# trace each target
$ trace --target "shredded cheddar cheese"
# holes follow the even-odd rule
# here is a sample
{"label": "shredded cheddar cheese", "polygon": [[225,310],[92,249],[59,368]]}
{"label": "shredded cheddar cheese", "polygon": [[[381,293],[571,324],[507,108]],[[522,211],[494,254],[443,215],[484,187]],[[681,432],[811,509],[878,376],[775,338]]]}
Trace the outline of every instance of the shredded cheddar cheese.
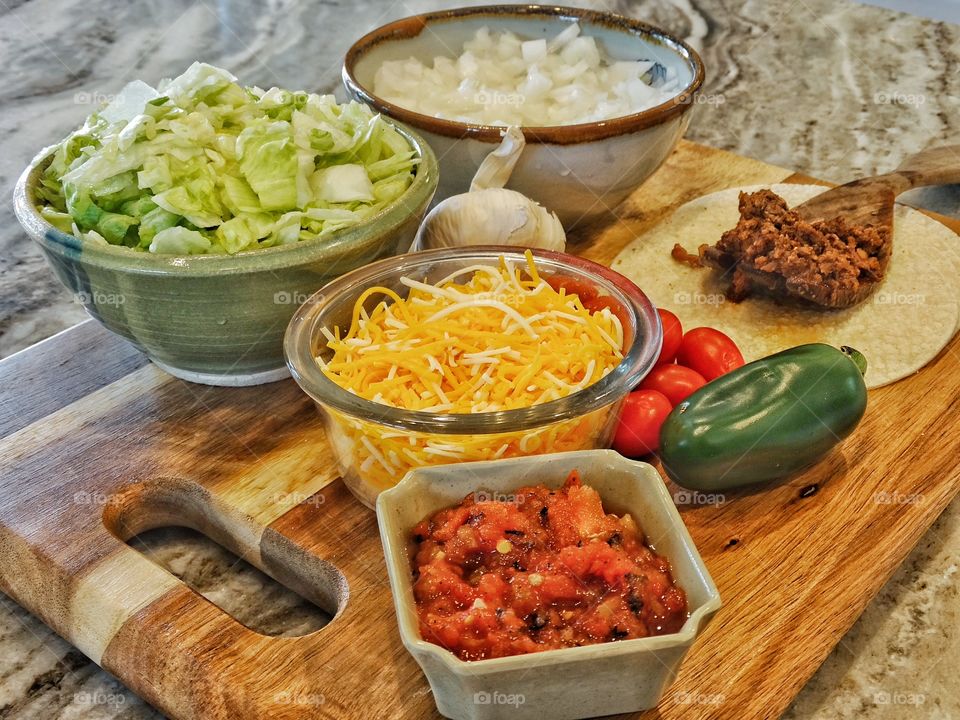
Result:
{"label": "shredded cheddar cheese", "polygon": [[[619,318],[607,308],[590,312],[576,295],[553,287],[540,276],[529,252],[525,269],[501,259],[499,266],[474,264],[433,284],[410,278],[400,279],[408,290],[406,298],[386,287],[367,288],[355,302],[350,328],[323,329],[332,356],[317,360],[326,376],[350,392],[377,403],[415,411],[458,414],[498,411],[531,406],[564,397],[595,383],[617,366],[623,357],[623,330]],[[340,459],[345,481],[372,505],[378,491],[394,485],[410,468],[458,461],[481,460],[596,447],[611,430],[615,409],[603,408],[583,416],[517,432],[480,435],[439,435],[424,433],[401,433],[377,423],[332,411],[328,432]],[[369,299],[381,298],[371,309]]]}
{"label": "shredded cheddar cheese", "polygon": [[[591,314],[576,295],[556,290],[539,276],[531,257],[525,274],[504,260],[499,267],[472,266],[433,285],[406,277],[400,280],[410,291],[405,299],[386,287],[371,287],[361,294],[354,307],[351,325],[343,337],[338,327],[326,336],[333,356],[321,366],[326,376],[352,393],[378,403],[411,410],[444,413],[473,413],[515,409],[558,399],[596,383],[622,360],[623,334],[619,319],[606,308]],[[364,307],[370,297],[384,296],[368,313]]]}

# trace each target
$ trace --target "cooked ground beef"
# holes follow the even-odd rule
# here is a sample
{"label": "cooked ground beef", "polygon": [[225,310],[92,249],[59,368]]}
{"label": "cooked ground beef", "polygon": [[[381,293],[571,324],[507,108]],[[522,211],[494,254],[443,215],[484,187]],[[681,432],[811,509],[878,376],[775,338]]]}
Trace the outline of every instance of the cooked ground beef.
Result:
{"label": "cooked ground beef", "polygon": [[756,289],[832,308],[849,307],[863,300],[883,277],[891,249],[888,237],[873,226],[848,225],[843,218],[808,223],[788,207],[785,200],[768,189],[752,193],[739,193],[740,218],[735,228],[724,233],[717,245],[701,247],[701,256],[705,263],[732,273],[731,284],[728,294],[731,300],[739,301]]}
{"label": "cooked ground beef", "polygon": [[[689,252],[678,243],[676,243],[670,255],[677,261],[687,265],[693,268],[699,268],[703,266],[703,262],[700,254],[693,254]],[[701,254],[708,246],[705,244],[700,247]]]}

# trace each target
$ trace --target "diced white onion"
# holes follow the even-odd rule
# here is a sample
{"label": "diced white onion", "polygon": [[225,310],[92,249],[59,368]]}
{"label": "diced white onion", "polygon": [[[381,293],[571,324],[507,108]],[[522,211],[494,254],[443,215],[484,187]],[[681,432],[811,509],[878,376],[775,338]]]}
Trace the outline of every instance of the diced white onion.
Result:
{"label": "diced white onion", "polygon": [[511,32],[492,32],[484,26],[465,44],[458,58],[435,57],[429,66],[415,58],[387,61],[378,68],[374,80],[374,93],[392,103],[421,113],[462,122],[503,126],[555,126],[597,121],[631,114],[662,104],[678,94],[682,88],[676,69],[659,67],[655,71],[653,59],[617,60],[609,58],[593,36],[581,34],[579,24],[572,24],[553,38],[522,38]]}

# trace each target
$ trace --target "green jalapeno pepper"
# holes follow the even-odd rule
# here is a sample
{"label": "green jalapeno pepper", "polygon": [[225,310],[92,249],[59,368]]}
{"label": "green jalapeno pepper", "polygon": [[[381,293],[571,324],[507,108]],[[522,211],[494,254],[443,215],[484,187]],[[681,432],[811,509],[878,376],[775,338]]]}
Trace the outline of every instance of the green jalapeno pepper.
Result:
{"label": "green jalapeno pepper", "polygon": [[863,377],[867,363],[862,354],[850,348],[837,349],[825,344],[805,344],[750,363],[709,382],[675,407],[663,424],[660,437],[660,455],[665,473],[679,485],[690,489],[719,490],[783,478],[818,461],[857,426],[866,409],[867,392]]}

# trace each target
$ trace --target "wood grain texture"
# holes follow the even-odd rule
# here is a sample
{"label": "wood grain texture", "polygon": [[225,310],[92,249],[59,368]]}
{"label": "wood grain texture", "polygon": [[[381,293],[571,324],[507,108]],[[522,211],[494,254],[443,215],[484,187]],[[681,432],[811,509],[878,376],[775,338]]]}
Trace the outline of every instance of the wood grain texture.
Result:
{"label": "wood grain texture", "polygon": [[906,158],[896,170],[879,175],[858,178],[808,200],[793,208],[806,221],[813,222],[841,217],[850,224],[871,224],[878,228],[883,228],[882,233],[886,237],[892,237],[894,199],[908,190],[926,186],[960,184],[960,145],[931,148]]}
{"label": "wood grain texture", "polygon": [[[35,345],[29,353],[23,352],[12,355],[0,362],[0,383],[11,391],[4,394],[4,401],[0,406],[0,436],[5,436],[55,411],[124,376],[149,362],[145,355],[119,337],[105,334],[99,324],[90,319],[70,329],[69,343],[76,351],[65,355],[44,351],[47,342],[58,342],[56,336]],[[31,392],[17,391],[14,381]],[[73,383],[63,383],[65,377],[73,378]]]}
{"label": "wood grain texture", "polygon": [[[0,377],[20,398],[0,423],[0,587],[173,719],[222,720],[366,717],[427,718],[437,714],[421,671],[400,644],[374,515],[353,498],[336,475],[318,414],[291,380],[259,388],[211,388],[187,384],[164,374],[97,326],[87,323],[0,364]],[[724,598],[724,606],[692,650],[658,708],[639,717],[668,720],[777,717],[960,487],[960,435],[948,421],[960,411],[960,347],[955,340],[922,374],[872,392],[863,426],[826,460],[800,477],[762,491],[728,493],[719,503],[680,503],[680,511]],[[123,540],[150,527],[171,524],[195,527],[336,615],[327,627],[303,638],[272,638],[254,633],[127,546]],[[681,202],[735,184],[811,181],[769,165],[684,142],[665,165],[620,210],[619,220],[582,236],[576,250],[608,264],[622,247]],[[70,374],[38,371],[69,357]],[[37,410],[27,399],[42,392]]]}

